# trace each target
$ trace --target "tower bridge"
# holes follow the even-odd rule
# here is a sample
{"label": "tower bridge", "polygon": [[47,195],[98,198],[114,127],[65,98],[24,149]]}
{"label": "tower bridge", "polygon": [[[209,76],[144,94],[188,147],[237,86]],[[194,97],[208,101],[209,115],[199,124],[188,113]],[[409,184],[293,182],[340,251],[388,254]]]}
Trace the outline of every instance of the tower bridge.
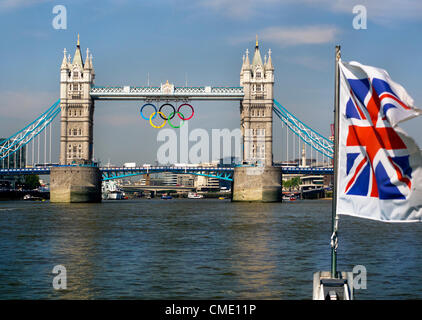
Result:
{"label": "tower bridge", "polygon": [[[333,155],[332,142],[307,126],[274,99],[274,70],[270,49],[263,62],[257,40],[251,63],[248,50],[243,58],[240,74],[240,86],[221,87],[217,86],[177,87],[167,81],[159,86],[94,86],[95,74],[92,55],[87,48],[85,59],[83,59],[78,35],[76,49],[72,60],[65,48],[60,69],[60,99],[36,120],[12,136],[0,145],[0,160],[22,151],[25,146],[39,136],[57,115],[60,114],[60,165],[42,168],[0,169],[0,175],[17,174],[27,174],[38,172],[50,174],[51,202],[84,202],[101,201],[101,181],[118,177],[129,176],[143,173],[146,168],[136,168],[129,170],[122,168],[109,169],[96,167],[93,163],[93,131],[95,102],[105,100],[139,100],[148,102],[157,101],[183,101],[204,100],[219,101],[223,100],[239,102],[243,152],[242,157],[244,165],[228,169],[218,168],[212,170],[197,167],[184,171],[193,174],[211,175],[222,179],[233,181],[233,201],[281,201],[281,173],[332,173],[326,168],[283,168],[273,165],[273,112],[286,127],[286,134],[290,130],[300,139],[318,152],[329,158]],[[171,167],[152,167],[156,172],[179,170]]]}

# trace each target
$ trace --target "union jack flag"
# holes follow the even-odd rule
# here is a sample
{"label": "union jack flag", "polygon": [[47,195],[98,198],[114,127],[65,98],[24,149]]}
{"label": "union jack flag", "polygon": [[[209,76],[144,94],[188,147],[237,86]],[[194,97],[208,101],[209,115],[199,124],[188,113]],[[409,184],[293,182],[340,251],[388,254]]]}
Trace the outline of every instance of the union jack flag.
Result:
{"label": "union jack flag", "polygon": [[[358,211],[367,210],[372,207],[382,213],[374,219],[389,220],[387,208],[396,200],[408,200],[414,189],[414,170],[420,168],[413,168],[411,158],[414,152],[413,148],[409,148],[409,143],[405,137],[395,126],[398,122],[417,116],[421,112],[412,106],[413,101],[403,87],[392,81],[386,71],[352,62],[348,64],[340,63],[341,77],[340,140],[340,184],[340,200],[348,201],[347,212],[353,207],[354,212],[348,214],[361,215]],[[421,198],[418,212],[419,217],[422,213]],[[381,201],[390,200],[384,209]],[[370,217],[375,213],[367,212],[363,214]]]}
{"label": "union jack flag", "polygon": [[[411,176],[412,170],[409,164],[409,157],[406,146],[400,137],[390,125],[386,117],[386,113],[389,108],[395,108],[399,107],[409,109],[393,92],[387,82],[376,78],[371,79],[348,79],[350,87],[350,97],[346,107],[346,118],[361,120],[355,121],[348,126],[348,133],[346,145],[350,151],[347,154],[347,171],[349,179],[345,192],[349,194],[376,197],[383,199],[405,199],[405,192],[398,189],[403,186],[407,189],[411,188]],[[382,106],[381,102],[386,99],[392,100]],[[359,152],[355,152],[355,147],[359,147]]]}

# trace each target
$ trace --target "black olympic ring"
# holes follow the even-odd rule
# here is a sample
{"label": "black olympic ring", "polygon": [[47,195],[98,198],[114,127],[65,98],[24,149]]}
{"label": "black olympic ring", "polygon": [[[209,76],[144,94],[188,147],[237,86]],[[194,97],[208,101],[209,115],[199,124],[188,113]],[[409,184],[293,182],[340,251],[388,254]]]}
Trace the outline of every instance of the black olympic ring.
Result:
{"label": "black olympic ring", "polygon": [[176,110],[174,106],[173,105],[169,103],[166,103],[160,106],[162,107],[159,108],[159,112],[161,112],[162,108],[167,105],[171,107],[173,110],[173,112],[169,114],[172,116],[170,118],[166,117],[165,118],[162,114],[164,113],[159,113],[160,117],[164,120],[168,120],[173,118],[176,114]]}

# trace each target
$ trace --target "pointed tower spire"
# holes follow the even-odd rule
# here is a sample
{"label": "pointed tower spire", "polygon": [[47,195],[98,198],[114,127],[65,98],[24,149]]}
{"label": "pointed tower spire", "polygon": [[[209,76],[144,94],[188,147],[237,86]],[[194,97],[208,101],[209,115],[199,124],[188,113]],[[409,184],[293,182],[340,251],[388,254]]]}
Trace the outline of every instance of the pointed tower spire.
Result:
{"label": "pointed tower spire", "polygon": [[249,51],[250,50],[246,49],[246,56],[244,61],[244,65],[247,66],[251,65],[250,64],[249,59]]}
{"label": "pointed tower spire", "polygon": [[67,69],[68,67],[68,61],[66,55],[67,52],[66,49],[65,47],[63,52],[64,54],[61,66],[61,69]]}
{"label": "pointed tower spire", "polygon": [[75,64],[78,65],[83,68],[84,66],[84,65],[80,49],[80,45],[79,34],[78,35],[77,46],[73,59],[72,64],[75,65]]}
{"label": "pointed tower spire", "polygon": [[92,68],[90,61],[90,53],[88,47],[86,50],[86,62],[84,68],[84,69],[88,70]]}
{"label": "pointed tower spire", "polygon": [[265,66],[267,70],[268,69],[274,70],[273,63],[272,65],[271,53],[272,53],[271,49],[269,49],[268,54],[268,59]]}

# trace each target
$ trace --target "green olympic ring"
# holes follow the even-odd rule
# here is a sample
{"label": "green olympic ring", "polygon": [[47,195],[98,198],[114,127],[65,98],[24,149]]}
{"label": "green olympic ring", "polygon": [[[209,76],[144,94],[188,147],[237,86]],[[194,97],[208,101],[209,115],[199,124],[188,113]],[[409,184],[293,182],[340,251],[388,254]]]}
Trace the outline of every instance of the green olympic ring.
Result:
{"label": "green olympic ring", "polygon": [[181,112],[177,111],[178,112],[174,112],[170,113],[169,117],[168,118],[168,122],[171,127],[175,129],[178,128],[179,128],[184,124],[184,120],[181,120],[181,123],[177,126],[172,125],[171,121],[169,120],[173,118],[175,114],[177,114],[183,118],[180,119],[184,118],[184,116]]}

